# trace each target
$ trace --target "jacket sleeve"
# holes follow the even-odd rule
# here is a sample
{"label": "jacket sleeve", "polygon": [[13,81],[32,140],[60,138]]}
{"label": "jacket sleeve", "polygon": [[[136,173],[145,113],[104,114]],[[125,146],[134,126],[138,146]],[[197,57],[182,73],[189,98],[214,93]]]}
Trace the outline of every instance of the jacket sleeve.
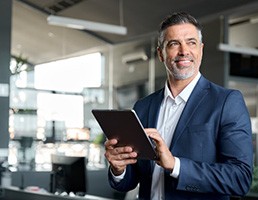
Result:
{"label": "jacket sleeve", "polygon": [[[218,121],[216,126],[212,124],[210,129],[206,129],[206,131],[201,134],[208,134],[209,130],[215,132],[216,138],[212,141],[204,141],[211,146],[214,141],[216,148],[215,156],[216,162],[212,162],[200,160],[195,160],[190,157],[180,157],[181,164],[180,173],[178,180],[177,189],[179,190],[200,192],[207,193],[211,193],[215,192],[217,193],[244,196],[249,190],[252,179],[253,155],[251,126],[249,114],[245,105],[242,95],[239,91],[231,91],[227,96],[219,113],[213,112],[210,115],[210,121]],[[209,156],[209,151],[208,147],[206,152],[204,151],[205,156]],[[216,130],[212,130],[217,126]]]}
{"label": "jacket sleeve", "polygon": [[129,191],[133,189],[137,186],[138,182],[138,175],[135,173],[137,172],[136,167],[135,165],[128,165],[126,169],[126,172],[124,177],[120,182],[116,182],[113,178],[112,173],[111,175],[110,168],[108,174],[109,182],[112,188],[117,190],[121,192],[125,192]]}

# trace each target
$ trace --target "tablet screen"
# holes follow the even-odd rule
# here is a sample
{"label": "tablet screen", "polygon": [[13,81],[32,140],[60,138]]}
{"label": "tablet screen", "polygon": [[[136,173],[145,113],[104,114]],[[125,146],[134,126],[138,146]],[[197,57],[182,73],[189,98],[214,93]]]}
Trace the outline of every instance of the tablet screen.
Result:
{"label": "tablet screen", "polygon": [[150,138],[146,134],[140,121],[137,116],[136,112],[133,110],[103,110],[95,109],[91,111],[102,129],[105,135],[109,139],[118,139],[118,146],[131,146],[138,154],[138,159],[148,159],[155,160],[158,158],[153,145]]}

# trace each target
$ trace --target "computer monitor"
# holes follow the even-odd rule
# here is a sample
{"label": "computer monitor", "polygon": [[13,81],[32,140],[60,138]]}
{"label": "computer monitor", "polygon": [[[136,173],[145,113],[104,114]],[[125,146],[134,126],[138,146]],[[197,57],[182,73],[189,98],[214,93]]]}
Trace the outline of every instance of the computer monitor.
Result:
{"label": "computer monitor", "polygon": [[245,54],[240,53],[236,53],[230,52],[229,55],[229,63],[230,75],[232,76],[236,76],[248,78],[258,78],[258,56]]}
{"label": "computer monitor", "polygon": [[60,194],[64,192],[68,193],[72,192],[77,195],[85,195],[85,194],[87,190],[87,172],[86,167],[87,159],[84,157],[67,156],[63,155],[53,154],[51,155],[52,165],[52,192]]}

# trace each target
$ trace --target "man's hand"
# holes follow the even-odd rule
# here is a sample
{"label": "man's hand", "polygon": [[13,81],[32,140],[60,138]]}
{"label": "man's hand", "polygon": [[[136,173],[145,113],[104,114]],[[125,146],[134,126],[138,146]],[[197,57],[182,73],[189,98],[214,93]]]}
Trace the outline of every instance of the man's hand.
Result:
{"label": "man's hand", "polygon": [[107,140],[105,143],[105,151],[106,149],[105,156],[106,158],[110,164],[111,169],[113,173],[113,174],[117,176],[122,174],[128,164],[133,164],[137,162],[137,153],[133,151],[132,147],[127,146],[123,147],[116,147],[116,146],[118,142],[116,139],[110,139],[112,140]]}
{"label": "man's hand", "polygon": [[165,169],[171,171],[173,170],[175,163],[175,159],[174,157],[167,146],[165,142],[162,138],[157,129],[151,128],[146,128],[148,129],[144,129],[146,133],[149,137],[153,139],[156,145],[156,150],[159,156],[159,160],[156,161],[156,163]]}

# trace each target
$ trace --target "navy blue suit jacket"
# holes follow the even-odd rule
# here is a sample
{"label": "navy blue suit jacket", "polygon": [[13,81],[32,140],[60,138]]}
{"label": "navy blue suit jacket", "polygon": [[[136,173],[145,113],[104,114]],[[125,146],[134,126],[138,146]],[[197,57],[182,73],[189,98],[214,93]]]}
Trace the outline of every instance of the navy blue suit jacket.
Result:
{"label": "navy blue suit jacket", "polygon": [[[181,163],[180,174],[177,179],[171,177],[169,171],[165,171],[165,198],[174,200],[193,199],[217,199],[229,199],[229,195],[245,195],[249,190],[252,178],[253,157],[252,136],[249,113],[248,112],[242,95],[239,91],[226,89],[214,84],[201,76],[186,105],[180,118],[174,133],[170,148],[171,153],[180,159]],[[109,173],[109,178],[111,186],[120,191],[128,191],[134,188],[140,183],[139,194],[139,199],[150,199],[150,193],[154,163],[153,161],[145,160],[139,160],[136,164],[127,166],[125,178],[117,184]],[[156,128],[161,103],[164,96],[164,89],[162,89],[140,100],[135,104],[134,108],[145,128]]]}

